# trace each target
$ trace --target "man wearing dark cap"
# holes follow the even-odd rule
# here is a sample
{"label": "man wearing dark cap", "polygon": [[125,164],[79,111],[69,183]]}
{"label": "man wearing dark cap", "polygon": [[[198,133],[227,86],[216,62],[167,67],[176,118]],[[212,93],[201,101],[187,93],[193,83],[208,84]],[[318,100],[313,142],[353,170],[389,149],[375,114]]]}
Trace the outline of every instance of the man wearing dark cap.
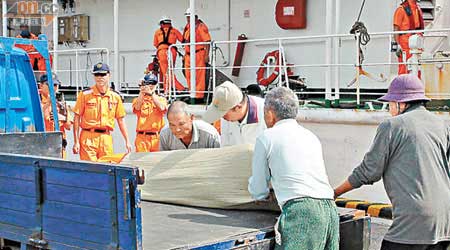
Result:
{"label": "man wearing dark cap", "polygon": [[[70,130],[73,121],[70,116],[68,111],[66,102],[64,100],[62,93],[57,92],[61,83],[55,74],[53,74],[52,77],[54,92],[56,96],[57,111],[60,131],[62,132],[62,157],[65,158],[66,156],[66,151],[65,151],[67,144],[66,130]],[[54,121],[53,116],[54,114],[52,110],[50,98],[50,94],[48,82],[48,77],[46,73],[40,77],[39,86],[38,85],[41,101],[41,105],[44,117],[44,123],[46,131],[55,131]]]}
{"label": "man wearing dark cap", "polygon": [[[131,145],[129,141],[127,130],[123,119],[126,114],[120,95],[110,89],[109,85],[110,81],[110,70],[108,65],[103,63],[97,63],[94,67],[92,72],[95,80],[95,85],[88,89],[82,91],[78,96],[76,104],[73,110],[75,114],[74,119],[74,139],[73,154],[80,154],[80,160],[98,161],[101,157],[113,155],[113,144],[111,134],[114,128],[114,120],[117,120],[118,125],[125,141],[127,152],[131,152]],[[81,133],[78,132],[81,126]]]}
{"label": "man wearing dark cap", "polygon": [[[38,66],[41,55],[37,52],[33,45],[28,44],[17,44],[14,46],[22,49],[27,52],[30,58],[30,62],[34,70],[38,70]],[[16,37],[16,38],[29,39],[37,40],[38,38],[37,36],[29,31],[29,26],[26,24],[21,24],[20,27],[20,32]]]}
{"label": "man wearing dark cap", "polygon": [[379,100],[389,102],[389,111],[393,118],[384,121],[379,126],[371,148],[366,154],[362,162],[353,172],[344,183],[335,189],[335,197],[366,184],[370,185],[383,178],[385,188],[393,207],[393,223],[384,238],[381,250],[447,250],[450,242],[450,172],[449,167],[450,145],[450,128],[446,123],[425,109],[424,104],[430,100],[425,96],[423,84],[417,76],[406,74],[397,77],[392,81],[387,94]]}
{"label": "man wearing dark cap", "polygon": [[164,126],[164,116],[167,111],[167,101],[164,97],[160,96],[156,93],[156,88],[158,81],[157,75],[152,74],[147,74],[142,81],[140,87],[140,92],[138,97],[134,99],[132,104],[133,108],[133,113],[137,114],[136,137],[135,142],[136,152],[150,152],[159,151],[159,132]]}
{"label": "man wearing dark cap", "polygon": [[21,24],[20,27],[20,33],[16,36],[17,38],[32,39],[38,39],[38,37],[34,34],[29,31],[29,26],[26,24]]}

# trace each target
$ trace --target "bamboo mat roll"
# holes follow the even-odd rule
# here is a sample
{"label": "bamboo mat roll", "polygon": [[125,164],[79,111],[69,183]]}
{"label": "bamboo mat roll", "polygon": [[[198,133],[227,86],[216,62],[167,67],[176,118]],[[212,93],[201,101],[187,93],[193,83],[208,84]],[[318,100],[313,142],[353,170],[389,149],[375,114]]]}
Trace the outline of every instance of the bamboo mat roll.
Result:
{"label": "bamboo mat roll", "polygon": [[279,210],[276,202],[255,204],[248,191],[248,179],[251,175],[251,166],[253,151],[253,145],[237,145],[222,148],[210,149],[200,149],[169,151],[146,153],[131,153],[124,158],[121,164],[138,167],[145,170],[145,184],[140,187],[143,200],[175,204],[210,208],[233,209]]}

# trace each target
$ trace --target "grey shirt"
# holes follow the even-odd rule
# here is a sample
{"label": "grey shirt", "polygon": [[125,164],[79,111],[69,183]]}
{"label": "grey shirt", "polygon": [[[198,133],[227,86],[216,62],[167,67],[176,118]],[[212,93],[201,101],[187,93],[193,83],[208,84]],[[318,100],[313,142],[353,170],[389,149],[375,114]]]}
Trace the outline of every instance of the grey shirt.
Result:
{"label": "grey shirt", "polygon": [[220,136],[215,128],[211,125],[203,121],[199,120],[193,120],[193,132],[191,143],[187,146],[171,132],[170,128],[168,127],[163,128],[160,134],[160,141],[159,145],[161,151],[165,151],[187,149],[212,148],[220,148]]}
{"label": "grey shirt", "polygon": [[356,168],[348,179],[351,185],[356,188],[366,184],[371,184],[383,178],[385,188],[393,206],[393,223],[386,235],[384,240],[404,244],[434,244],[440,241],[450,241],[450,183],[449,160],[450,135],[449,128],[443,121],[428,111],[421,104],[411,107],[403,114],[385,121],[379,126],[373,143],[369,151],[365,156],[361,164]]}

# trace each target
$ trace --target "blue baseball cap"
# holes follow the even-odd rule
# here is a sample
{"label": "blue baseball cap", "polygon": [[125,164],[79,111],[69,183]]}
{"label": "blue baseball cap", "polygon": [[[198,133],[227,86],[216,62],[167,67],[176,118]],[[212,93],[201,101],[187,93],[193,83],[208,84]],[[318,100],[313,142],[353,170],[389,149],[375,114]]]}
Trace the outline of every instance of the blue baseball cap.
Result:
{"label": "blue baseball cap", "polygon": [[100,62],[96,64],[95,64],[92,71],[92,74],[101,73],[110,73],[110,69],[108,65],[104,63]]}
{"label": "blue baseball cap", "polygon": [[146,74],[144,77],[143,82],[142,80],[142,85],[157,84],[158,82],[158,77],[156,75],[152,74]]}
{"label": "blue baseball cap", "polygon": [[[61,85],[61,83],[59,79],[58,79],[56,74],[52,74],[53,85]],[[45,74],[41,76],[39,80],[40,83],[46,83],[48,82],[48,78],[47,74]]]}

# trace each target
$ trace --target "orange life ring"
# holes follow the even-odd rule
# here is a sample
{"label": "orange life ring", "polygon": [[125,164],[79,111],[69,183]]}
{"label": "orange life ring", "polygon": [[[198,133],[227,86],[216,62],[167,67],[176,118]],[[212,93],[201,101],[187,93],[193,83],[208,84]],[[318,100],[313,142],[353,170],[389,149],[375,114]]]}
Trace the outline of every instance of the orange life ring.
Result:
{"label": "orange life ring", "polygon": [[259,85],[267,86],[273,82],[278,77],[280,68],[279,67],[275,67],[273,72],[266,78],[264,78],[266,68],[268,67],[264,66],[268,64],[268,58],[271,57],[275,57],[276,61],[276,65],[280,65],[280,57],[279,50],[275,50],[266,54],[260,65],[261,66],[256,73],[257,75],[257,81]]}

